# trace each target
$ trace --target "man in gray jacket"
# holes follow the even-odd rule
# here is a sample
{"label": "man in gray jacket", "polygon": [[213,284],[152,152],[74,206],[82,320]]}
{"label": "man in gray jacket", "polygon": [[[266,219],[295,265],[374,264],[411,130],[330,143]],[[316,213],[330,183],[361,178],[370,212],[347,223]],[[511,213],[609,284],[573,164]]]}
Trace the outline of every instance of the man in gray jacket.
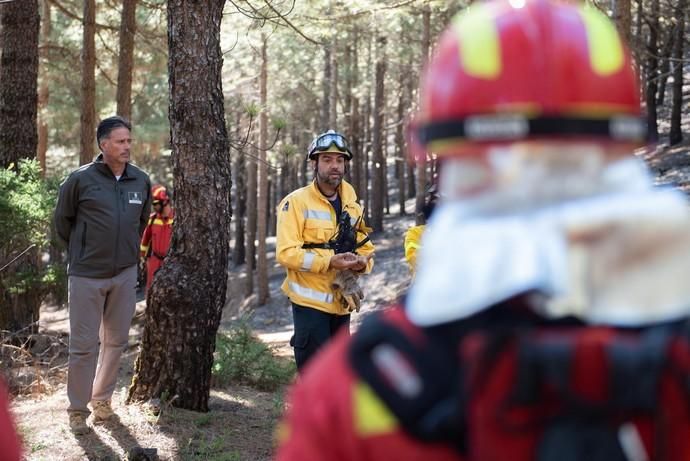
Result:
{"label": "man in gray jacket", "polygon": [[127,120],[116,116],[102,120],[97,129],[97,141],[101,152],[93,162],[83,166],[71,173],[61,186],[54,217],[58,237],[69,248],[68,283],[70,318],[69,362],[67,391],[70,404],[68,410],[71,430],[78,435],[88,431],[86,420],[90,412],[86,404],[91,403],[94,424],[116,417],[109,403],[116,384],[121,354],[128,342],[128,334],[136,303],[135,291],[140,238],[148,219],[151,202],[150,194],[151,186],[148,174],[130,163],[131,125]]}

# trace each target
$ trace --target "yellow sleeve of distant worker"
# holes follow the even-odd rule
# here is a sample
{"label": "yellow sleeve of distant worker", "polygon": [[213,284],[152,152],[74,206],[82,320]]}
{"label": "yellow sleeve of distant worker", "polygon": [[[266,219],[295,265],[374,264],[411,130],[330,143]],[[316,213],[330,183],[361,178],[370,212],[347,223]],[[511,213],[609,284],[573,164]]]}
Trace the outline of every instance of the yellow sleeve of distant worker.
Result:
{"label": "yellow sleeve of distant worker", "polygon": [[410,267],[411,272],[414,273],[416,266],[417,252],[420,247],[421,249],[421,238],[425,229],[425,225],[419,225],[411,227],[405,234],[404,247],[405,257]]}

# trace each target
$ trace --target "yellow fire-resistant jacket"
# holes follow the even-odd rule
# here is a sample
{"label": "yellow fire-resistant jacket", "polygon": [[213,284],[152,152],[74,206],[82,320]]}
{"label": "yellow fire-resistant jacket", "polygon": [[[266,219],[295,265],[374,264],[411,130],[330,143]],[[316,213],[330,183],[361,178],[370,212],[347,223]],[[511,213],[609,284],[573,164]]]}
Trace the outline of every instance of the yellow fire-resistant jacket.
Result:
{"label": "yellow fire-resistant jacket", "polygon": [[[282,200],[278,207],[276,255],[277,262],[286,268],[287,276],[282,286],[283,292],[296,304],[317,309],[329,313],[344,315],[350,313],[342,306],[331,286],[337,270],[328,269],[334,250],[321,248],[305,249],[301,248],[304,243],[327,243],[336,233],[337,219],[333,205],[320,193],[314,181],[311,184],[292,192]],[[356,220],[362,216],[362,208],[358,203],[355,191],[349,183],[342,181],[339,190],[343,211],[347,211],[354,225]],[[369,241],[355,251],[358,254],[366,256],[374,252],[373,242]],[[365,233],[357,232],[357,242],[366,239]],[[373,257],[363,272],[369,273],[373,266]],[[365,230],[365,223],[360,219],[358,229]]]}
{"label": "yellow fire-resistant jacket", "polygon": [[405,257],[410,267],[410,271],[414,274],[416,270],[417,253],[421,246],[421,238],[425,229],[425,225],[417,225],[408,229],[404,238],[404,247]]}

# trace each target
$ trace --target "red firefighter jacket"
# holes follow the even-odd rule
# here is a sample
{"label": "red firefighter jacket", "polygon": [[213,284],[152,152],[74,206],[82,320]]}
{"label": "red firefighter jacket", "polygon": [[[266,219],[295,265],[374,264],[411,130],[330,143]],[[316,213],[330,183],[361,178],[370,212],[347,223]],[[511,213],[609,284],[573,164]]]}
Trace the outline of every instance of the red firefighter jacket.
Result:
{"label": "red firefighter jacket", "polygon": [[277,432],[278,445],[276,461],[382,461],[386,460],[407,461],[460,461],[464,459],[447,445],[422,443],[405,433],[393,415],[370,387],[357,377],[348,363],[348,348],[352,338],[346,334],[339,334],[325,350],[308,365],[291,392],[289,409]]}
{"label": "red firefighter jacket", "polygon": [[4,384],[0,379],[0,461],[19,461],[21,458],[21,448],[20,443],[10,412],[7,392]]}
{"label": "red firefighter jacket", "polygon": [[170,216],[166,218],[156,213],[152,213],[143,234],[140,246],[140,250],[141,256],[146,258],[147,274],[147,289],[150,288],[154,275],[161,266],[170,246],[172,234],[174,218],[174,211]]}

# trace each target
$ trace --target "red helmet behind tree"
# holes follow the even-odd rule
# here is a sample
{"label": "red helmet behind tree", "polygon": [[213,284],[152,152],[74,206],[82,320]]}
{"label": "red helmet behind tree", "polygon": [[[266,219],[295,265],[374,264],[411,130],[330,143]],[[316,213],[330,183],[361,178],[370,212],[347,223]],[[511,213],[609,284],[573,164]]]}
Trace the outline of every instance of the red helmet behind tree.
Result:
{"label": "red helmet behind tree", "polygon": [[156,185],[152,187],[152,200],[153,204],[161,203],[165,204],[169,202],[170,198],[165,187],[161,185]]}
{"label": "red helmet behind tree", "polygon": [[639,91],[629,52],[621,41],[612,22],[594,8],[580,3],[565,3],[548,0],[509,0],[474,4],[464,13],[458,16],[442,37],[422,80],[420,110],[412,126],[413,154],[417,159],[428,151],[436,153],[439,157],[478,154],[489,144],[536,139],[569,139],[601,141],[629,152],[644,140],[645,129],[640,117]]}

